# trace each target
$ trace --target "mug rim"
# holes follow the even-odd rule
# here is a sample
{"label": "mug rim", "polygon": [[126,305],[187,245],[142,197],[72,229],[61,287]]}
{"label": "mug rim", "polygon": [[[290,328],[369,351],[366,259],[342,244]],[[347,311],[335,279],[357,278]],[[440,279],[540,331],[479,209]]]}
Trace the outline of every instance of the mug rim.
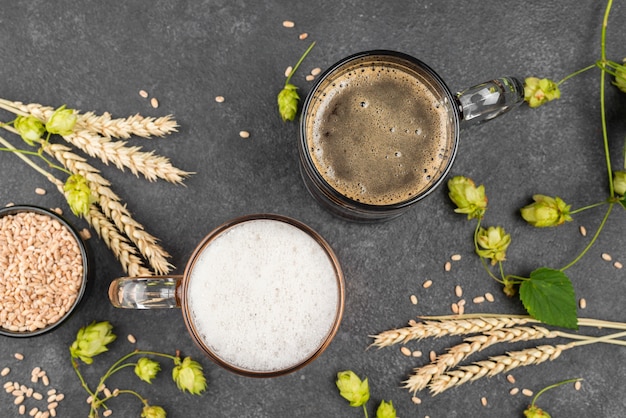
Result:
{"label": "mug rim", "polygon": [[[374,49],[358,52],[340,59],[320,74],[304,100],[300,117],[298,146],[300,158],[302,175],[305,179],[305,183],[310,192],[317,198],[316,194],[311,191],[309,187],[313,187],[327,199],[336,204],[340,202],[343,206],[347,206],[349,212],[356,216],[356,220],[378,219],[385,219],[398,216],[415,203],[421,200],[433,192],[444,180],[450,171],[457,154],[458,147],[461,115],[456,98],[443,79],[429,66],[417,58],[402,52],[385,49]],[[444,168],[439,174],[438,178],[423,191],[409,199],[395,203],[383,205],[377,205],[365,203],[349,198],[336,190],[318,171],[308,150],[307,137],[307,115],[312,104],[313,98],[324,81],[337,70],[349,63],[370,56],[392,57],[401,59],[423,70],[435,81],[449,101],[452,112],[452,127],[454,131],[450,153]],[[345,217],[353,218],[338,208],[339,214]],[[313,184],[309,184],[308,175],[314,177]],[[359,214],[363,215],[365,219],[360,219]],[[323,185],[323,190],[319,185]]]}
{"label": "mug rim", "polygon": [[14,205],[0,208],[0,218],[6,216],[24,212],[31,212],[48,216],[58,221],[68,230],[75,240],[80,251],[83,267],[82,281],[74,302],[64,315],[56,322],[34,331],[13,331],[0,327],[0,335],[21,338],[32,337],[44,334],[58,327],[62,324],[73,314],[85,295],[90,273],[89,258],[85,242],[83,241],[75,227],[70,224],[64,217],[53,211],[36,205]]}
{"label": "mug rim", "polygon": [[[343,316],[345,301],[345,278],[337,256],[333,250],[323,237],[309,226],[293,218],[281,215],[269,213],[260,213],[237,217],[223,223],[208,233],[195,248],[186,265],[180,286],[180,292],[177,292],[185,325],[195,344],[213,361],[225,369],[240,375],[251,377],[274,377],[288,374],[305,367],[321,355],[330,344],[338,331]],[[192,319],[187,300],[187,296],[191,273],[199,257],[205,248],[213,241],[229,230],[243,223],[258,220],[279,221],[298,228],[316,241],[328,257],[333,267],[337,285],[338,299],[332,325],[320,344],[310,355],[288,367],[276,370],[251,370],[232,364],[218,356],[202,339]]]}

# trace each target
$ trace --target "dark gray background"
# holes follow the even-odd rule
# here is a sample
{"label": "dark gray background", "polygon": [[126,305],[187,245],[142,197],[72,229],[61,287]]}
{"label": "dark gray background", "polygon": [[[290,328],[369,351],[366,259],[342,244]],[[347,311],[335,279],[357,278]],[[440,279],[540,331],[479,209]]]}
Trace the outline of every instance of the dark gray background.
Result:
{"label": "dark gray background", "polygon": [[[496,295],[496,303],[466,306],[466,312],[523,312],[518,301],[504,298],[499,285],[488,277],[473,252],[471,238],[474,224],[454,212],[443,187],[397,221],[372,225],[352,224],[329,215],[312,200],[299,177],[296,146],[297,124],[280,121],[274,99],[283,85],[285,68],[293,64],[313,39],[317,44],[293,80],[303,96],[312,85],[303,78],[314,67],[326,68],[341,57],[366,49],[389,48],[412,54],[436,69],[454,91],[502,75],[560,78],[595,61],[600,55],[600,30],[605,4],[601,1],[308,1],[100,1],[3,2],[0,14],[1,98],[124,116],[140,113],[147,116],[173,114],[180,125],[179,133],[155,141],[134,139],[129,142],[169,157],[176,166],[197,173],[180,186],[159,182],[151,183],[97,163],[138,221],[163,242],[180,274],[195,245],[213,228],[232,217],[257,212],[273,212],[297,218],[320,232],[336,250],[345,271],[347,296],[344,319],[334,342],[320,358],[301,371],[280,378],[254,379],[233,375],[204,358],[186,333],[180,311],[125,311],[112,308],[105,293],[111,280],[124,272],[96,233],[88,243],[95,260],[94,287],[75,315],[57,331],[28,340],[0,337],[0,367],[12,367],[8,379],[29,383],[30,372],[35,365],[46,369],[54,387],[66,395],[58,416],[87,416],[86,396],[70,366],[68,349],[78,329],[92,321],[110,320],[121,338],[85,372],[91,384],[112,361],[133,348],[124,338],[131,332],[142,349],[173,352],[177,349],[203,362],[208,379],[208,390],[200,397],[180,394],[168,377],[171,366],[151,386],[137,381],[129,370],[113,378],[109,387],[132,387],[167,410],[170,417],[218,416],[267,417],[361,417],[337,392],[334,382],[337,371],[351,369],[371,380],[370,417],[381,399],[393,400],[400,417],[521,416],[530,398],[509,395],[510,385],[503,375],[459,387],[433,398],[426,392],[419,393],[423,404],[415,406],[399,382],[427,359],[405,358],[397,347],[367,351],[371,334],[402,325],[417,315],[449,314],[456,284],[462,284],[467,300],[489,291]],[[604,210],[588,211],[559,229],[533,230],[522,221],[517,212],[536,193],[561,196],[575,208],[602,200],[608,192],[600,122],[599,71],[593,70],[562,85],[563,99],[534,111],[525,106],[497,120],[465,131],[451,175],[466,175],[485,185],[490,203],[484,225],[502,225],[514,237],[505,266],[507,272],[525,275],[542,264],[558,268],[573,260],[598,226]],[[598,344],[569,350],[552,363],[515,370],[516,387],[535,390],[564,379],[584,377],[583,389],[577,392],[570,386],[546,393],[539,402],[555,417],[588,416],[623,417],[626,348]],[[623,305],[626,276],[599,257],[605,251],[626,264],[624,210],[617,206],[598,242],[578,265],[568,271],[578,294],[589,302],[583,316],[626,322]],[[71,215],[60,194],[49,183],[13,155],[0,153],[0,206],[11,202],[63,208],[70,222],[80,229],[87,224]],[[613,167],[623,166],[625,95],[610,87],[607,94]],[[616,1],[609,24],[608,57],[619,61],[624,57],[626,7]],[[140,416],[140,403],[128,395],[109,403],[116,416]],[[412,349],[441,351],[460,340],[451,338],[410,344]],[[11,394],[0,391],[0,416],[18,416]],[[161,101],[157,110],[137,94],[141,88]],[[442,267],[453,253],[464,255],[448,273]],[[472,358],[501,353],[511,347],[498,346]],[[579,236],[579,224],[591,231],[586,239]],[[420,286],[427,278],[435,283],[427,292]],[[282,20],[294,20],[296,28],[283,28]],[[34,193],[37,186],[49,190],[44,197]],[[12,358],[15,351],[26,355],[21,363]],[[239,130],[249,130],[250,139],[239,138]],[[420,299],[415,307],[408,298],[413,293]],[[217,94],[225,97],[225,103],[215,103]],[[302,32],[310,34],[306,41],[297,39]],[[12,115],[2,112],[2,122]],[[11,133],[1,135],[15,142]]]}

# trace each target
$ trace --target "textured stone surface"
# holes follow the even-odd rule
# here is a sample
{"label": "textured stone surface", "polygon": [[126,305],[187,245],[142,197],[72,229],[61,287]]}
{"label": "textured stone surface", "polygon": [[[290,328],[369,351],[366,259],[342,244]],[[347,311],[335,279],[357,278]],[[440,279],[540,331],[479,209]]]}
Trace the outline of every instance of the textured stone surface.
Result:
{"label": "textured stone surface", "polygon": [[[87,416],[86,396],[70,366],[68,348],[79,328],[93,321],[111,320],[120,339],[85,372],[90,382],[113,361],[134,347],[124,337],[132,332],[139,348],[182,353],[202,360],[210,387],[200,398],[180,394],[169,379],[170,367],[151,386],[138,381],[128,369],[113,377],[108,387],[135,388],[153,403],[166,407],[169,417],[305,417],[362,416],[338,395],[334,382],[337,371],[348,369],[369,377],[371,386],[370,417],[381,399],[393,400],[400,417],[520,416],[532,399],[508,394],[512,386],[503,376],[473,382],[433,398],[423,391],[419,407],[400,385],[413,368],[424,363],[430,350],[443,351],[459,339],[414,342],[408,347],[426,354],[421,358],[405,358],[398,347],[366,351],[372,334],[405,324],[417,315],[449,314],[456,284],[463,286],[467,312],[523,312],[518,300],[503,297],[498,283],[488,277],[474,253],[471,239],[474,225],[455,213],[442,187],[404,216],[388,223],[361,225],[337,219],[320,208],[308,194],[300,178],[296,151],[297,124],[280,121],[274,98],[283,85],[285,68],[293,64],[312,40],[318,43],[292,81],[304,96],[311,88],[304,76],[315,67],[325,68],[344,56],[366,49],[385,48],[412,54],[436,69],[454,91],[503,75],[551,77],[556,80],[599,59],[604,1],[517,2],[513,1],[454,2],[428,1],[394,2],[366,1],[175,1],[75,2],[4,2],[0,16],[1,98],[124,116],[137,113],[156,116],[173,114],[180,125],[179,132],[163,140],[130,139],[131,143],[170,157],[174,164],[195,174],[181,187],[159,182],[152,183],[95,162],[146,229],[162,240],[180,274],[196,244],[215,226],[238,215],[271,211],[296,218],[316,229],[334,247],[345,270],[347,295],[344,318],[338,335],[324,354],[305,369],[281,378],[250,379],[222,370],[201,355],[186,332],[180,311],[125,311],[112,308],[105,293],[111,280],[124,272],[97,235],[88,241],[96,265],[91,292],[68,322],[54,332],[26,340],[0,337],[0,366],[13,369],[0,383],[13,379],[28,384],[33,366],[45,368],[53,386],[66,395],[58,416]],[[526,275],[539,266],[563,267],[579,254],[602,220],[603,208],[585,212],[560,229],[532,230],[518,217],[518,210],[536,193],[561,196],[575,208],[603,200],[608,190],[600,124],[599,71],[594,70],[562,84],[562,99],[536,111],[523,107],[499,119],[464,131],[452,175],[467,175],[486,186],[490,204],[484,225],[502,225],[514,237],[505,267],[507,273]],[[584,377],[580,393],[569,386],[546,393],[539,402],[555,416],[578,416],[581,411],[608,418],[621,417],[626,406],[620,376],[625,374],[626,349],[598,344],[569,350],[554,362],[515,371],[516,387],[535,390],[564,379]],[[624,273],[599,257],[604,251],[626,264],[624,210],[616,207],[596,245],[579,264],[568,270],[579,296],[588,300],[584,316],[623,322]],[[0,206],[11,202],[63,208],[69,221],[80,229],[87,223],[72,216],[59,193],[49,183],[13,155],[0,152]],[[622,167],[626,97],[610,87],[607,94],[610,146],[614,168]],[[619,62],[623,57],[625,8],[622,2],[615,2],[607,39],[609,58]],[[133,396],[127,396],[109,402],[115,416],[139,416],[140,404]],[[1,416],[18,416],[11,395],[1,391]],[[470,299],[489,291],[497,296],[493,304],[473,305]],[[472,359],[503,353],[510,346],[495,346]],[[142,89],[161,102],[157,110],[137,93]],[[456,252],[463,256],[447,273],[442,266]],[[578,225],[587,226],[588,238],[580,237]],[[15,135],[3,130],[2,136],[17,144]],[[295,28],[282,27],[283,20],[295,21]],[[2,111],[0,121],[11,121],[12,115]],[[44,196],[34,193],[37,186],[49,190]],[[238,136],[242,129],[251,132],[247,140]],[[434,282],[428,290],[421,288],[427,278]],[[24,361],[14,360],[14,352],[24,353]],[[410,303],[412,293],[418,296],[418,305]]]}

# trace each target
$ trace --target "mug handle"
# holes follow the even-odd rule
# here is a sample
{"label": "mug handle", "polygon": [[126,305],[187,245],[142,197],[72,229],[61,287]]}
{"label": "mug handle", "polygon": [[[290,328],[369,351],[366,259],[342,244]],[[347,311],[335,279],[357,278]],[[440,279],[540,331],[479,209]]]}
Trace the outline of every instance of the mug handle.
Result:
{"label": "mug handle", "polygon": [[461,113],[461,122],[463,126],[475,125],[492,119],[507,112],[520,104],[524,101],[524,87],[522,82],[518,78],[512,77],[503,77],[474,86],[457,93],[457,100],[459,104]]}
{"label": "mug handle", "polygon": [[178,291],[183,275],[171,275],[169,276],[122,277],[116,279],[111,282],[108,293],[109,299],[112,305],[117,308],[136,309],[179,308],[181,307]]}

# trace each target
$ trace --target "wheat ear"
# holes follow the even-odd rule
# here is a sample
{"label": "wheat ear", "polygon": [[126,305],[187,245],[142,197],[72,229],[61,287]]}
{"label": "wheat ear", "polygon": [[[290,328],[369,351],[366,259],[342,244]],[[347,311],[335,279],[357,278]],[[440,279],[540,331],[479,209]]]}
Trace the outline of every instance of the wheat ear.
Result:
{"label": "wheat ear", "polygon": [[560,356],[563,351],[576,346],[576,343],[561,344],[555,346],[549,345],[543,345],[518,351],[509,352],[505,355],[500,355],[491,357],[487,360],[477,362],[470,365],[461,366],[457,369],[445,372],[434,377],[429,386],[433,396],[441,393],[453,387],[458,386],[470,381],[474,381],[485,376],[491,377],[503,372],[507,372],[513,369],[524,366],[539,364],[548,360],[552,361]]}
{"label": "wheat ear", "polygon": [[388,330],[376,335],[370,336],[375,339],[371,346],[375,346],[380,348],[399,343],[405,343],[412,340],[420,340],[426,338],[437,338],[449,335],[459,335],[477,333],[526,324],[531,319],[528,317],[502,317],[492,317],[461,319],[427,320],[419,322],[412,321],[408,327]]}
{"label": "wheat ear", "polygon": [[177,168],[171,164],[168,158],[154,154],[153,152],[142,152],[140,147],[134,146],[128,147],[124,141],[111,141],[107,138],[83,130],[79,130],[69,135],[63,136],[64,139],[92,157],[97,157],[107,165],[110,161],[118,168],[123,171],[125,167],[137,176],[141,173],[148,181],[154,181],[160,178],[172,183],[182,183],[184,179],[193,173],[187,172]]}
{"label": "wheat ear", "polygon": [[73,173],[81,174],[87,180],[93,193],[96,197],[104,215],[112,220],[119,231],[123,231],[131,242],[134,243],[153,268],[159,274],[167,274],[173,266],[165,259],[170,256],[158,243],[157,239],[145,231],[142,225],[133,219],[126,206],[121,203],[121,199],[110,189],[110,183],[100,175],[98,170],[87,163],[85,159],[71,152],[70,148],[60,144],[48,144],[43,147],[45,152],[51,155]]}
{"label": "wheat ear", "polygon": [[426,388],[430,382],[434,377],[443,373],[448,369],[456,366],[470,355],[483,350],[490,346],[498,343],[534,340],[542,338],[554,338],[558,334],[543,327],[536,326],[534,327],[518,327],[486,331],[480,335],[476,335],[465,338],[463,343],[459,344],[448,349],[446,353],[439,356],[432,362],[419,368],[414,369],[413,373],[404,383],[403,387],[414,393]]}

